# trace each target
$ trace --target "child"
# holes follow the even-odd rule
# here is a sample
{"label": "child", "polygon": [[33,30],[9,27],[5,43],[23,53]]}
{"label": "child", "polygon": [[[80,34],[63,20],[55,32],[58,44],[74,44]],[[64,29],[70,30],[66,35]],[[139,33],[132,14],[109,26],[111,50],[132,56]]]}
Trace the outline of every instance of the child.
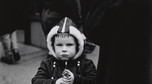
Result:
{"label": "child", "polygon": [[62,21],[57,25],[51,29],[47,37],[47,46],[49,50],[49,56],[46,60],[42,61],[41,65],[38,69],[38,71],[34,78],[32,78],[32,84],[94,84],[96,77],[96,70],[95,66],[92,61],[93,60],[86,59],[83,51],[84,49],[84,39],[82,35],[75,25],[72,21],[72,20],[66,17],[65,16],[64,20],[60,20]]}

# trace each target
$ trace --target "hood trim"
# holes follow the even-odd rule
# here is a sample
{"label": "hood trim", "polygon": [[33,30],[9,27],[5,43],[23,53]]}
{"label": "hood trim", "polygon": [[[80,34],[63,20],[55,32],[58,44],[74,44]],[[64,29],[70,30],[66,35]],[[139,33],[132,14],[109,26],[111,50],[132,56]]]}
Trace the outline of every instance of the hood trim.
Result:
{"label": "hood trim", "polygon": [[[79,45],[78,49],[79,47],[78,51],[73,59],[76,59],[82,55],[84,48],[84,43],[85,37],[84,39],[84,34],[81,33],[77,28],[73,26],[69,26],[69,34],[74,35],[72,36],[76,37],[77,41],[78,40]],[[47,46],[49,50],[49,54],[54,56],[54,57],[58,59],[56,55],[54,49],[53,51],[52,42],[51,40],[53,36],[57,34],[60,27],[60,26],[57,25],[53,27],[50,31],[47,36]]]}

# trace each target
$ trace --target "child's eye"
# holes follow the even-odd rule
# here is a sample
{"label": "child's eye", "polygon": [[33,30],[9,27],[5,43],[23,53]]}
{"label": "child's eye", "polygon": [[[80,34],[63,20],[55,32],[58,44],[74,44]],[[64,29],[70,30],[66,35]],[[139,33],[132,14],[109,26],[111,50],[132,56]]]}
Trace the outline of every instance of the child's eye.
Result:
{"label": "child's eye", "polygon": [[56,46],[62,46],[62,44],[56,44]]}
{"label": "child's eye", "polygon": [[67,44],[67,46],[73,46],[73,44]]}

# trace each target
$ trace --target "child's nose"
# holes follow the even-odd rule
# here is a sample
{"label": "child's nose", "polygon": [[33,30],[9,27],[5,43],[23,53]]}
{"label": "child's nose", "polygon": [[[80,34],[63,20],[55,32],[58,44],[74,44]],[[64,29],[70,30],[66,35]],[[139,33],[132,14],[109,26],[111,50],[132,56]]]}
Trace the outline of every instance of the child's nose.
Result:
{"label": "child's nose", "polygon": [[68,47],[64,46],[63,45],[62,52],[67,52],[67,48]]}

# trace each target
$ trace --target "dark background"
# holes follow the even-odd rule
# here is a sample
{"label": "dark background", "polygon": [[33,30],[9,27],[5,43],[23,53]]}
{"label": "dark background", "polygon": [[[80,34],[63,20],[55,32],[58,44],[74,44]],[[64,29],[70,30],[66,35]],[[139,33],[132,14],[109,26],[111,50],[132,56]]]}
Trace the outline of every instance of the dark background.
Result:
{"label": "dark background", "polygon": [[151,25],[152,21],[151,14],[152,10],[151,9],[151,4],[152,2],[149,0],[95,0],[95,4],[92,8],[88,18],[87,19],[85,27],[85,33],[88,38],[92,41],[97,44],[101,47],[97,76],[97,83],[100,84],[150,84],[152,83],[151,78],[152,80],[151,72],[152,70],[151,65],[152,67],[151,50],[152,44],[151,40],[152,40],[151,33],[152,35]]}

